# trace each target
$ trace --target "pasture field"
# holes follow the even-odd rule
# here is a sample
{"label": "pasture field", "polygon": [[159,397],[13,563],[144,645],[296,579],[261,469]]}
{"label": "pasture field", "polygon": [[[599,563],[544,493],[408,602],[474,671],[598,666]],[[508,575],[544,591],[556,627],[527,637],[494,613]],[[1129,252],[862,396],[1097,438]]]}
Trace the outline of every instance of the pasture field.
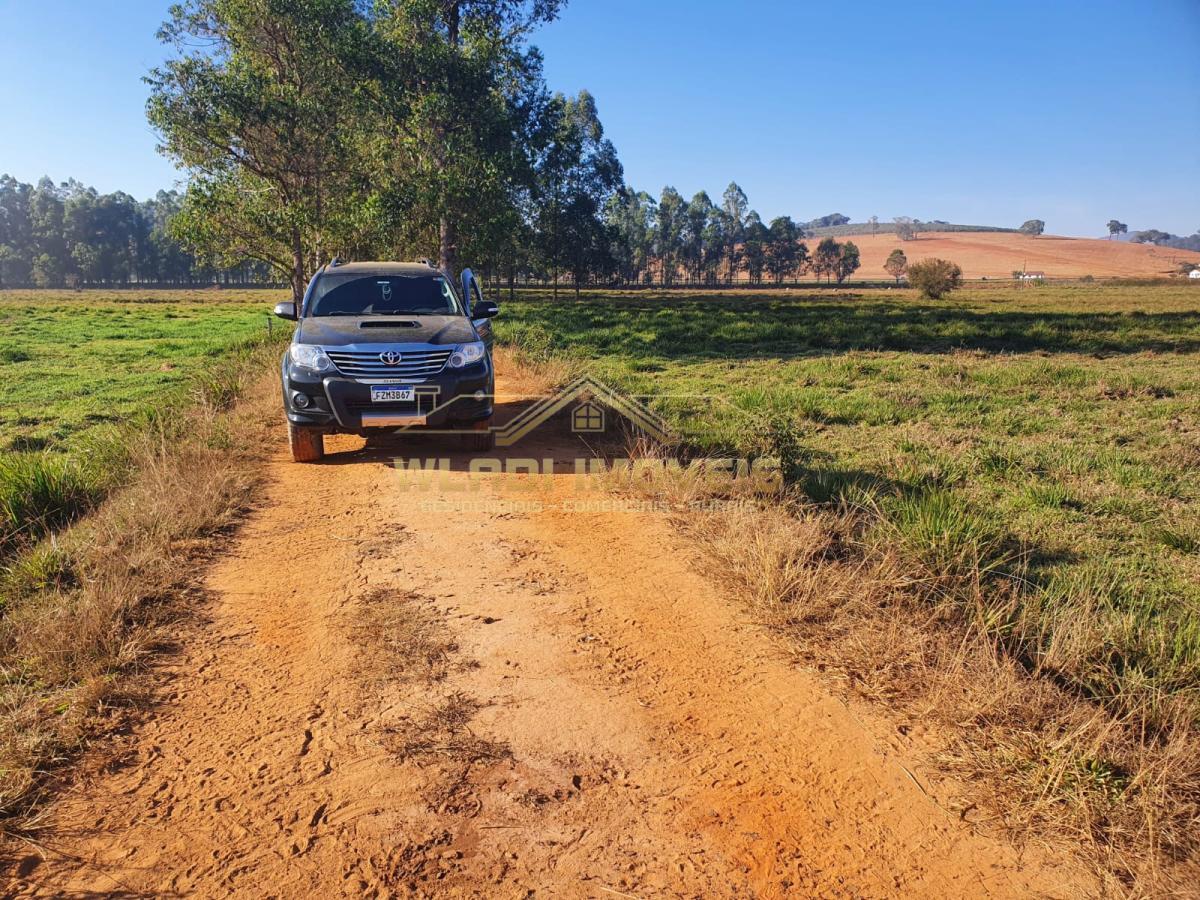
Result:
{"label": "pasture field", "polygon": [[199,390],[212,402],[232,386],[220,384],[217,362],[267,335],[266,317],[276,292],[252,291],[129,291],[114,292],[0,292],[0,376],[4,384],[4,403],[0,405],[0,557],[75,518],[98,502],[126,473],[127,453],[123,429],[147,424],[158,411],[185,406]]}
{"label": "pasture field", "polygon": [[[997,793],[981,799],[1017,832],[1078,839],[1129,884],[1196,850],[1200,660],[1200,288],[1166,283],[1153,286],[980,284],[933,303],[904,290],[829,290],[755,293],[586,292],[580,301],[530,291],[503,305],[497,328],[514,373],[549,382],[580,370],[645,399],[677,428],[681,454],[779,456],[789,489],[753,507],[697,513],[681,527],[769,624],[795,630],[797,654],[840,672],[857,665],[863,694],[892,702],[900,720],[958,729],[937,759]],[[0,727],[0,811],[11,817],[37,808],[48,761],[69,756],[97,726],[93,715],[154,634],[159,598],[190,589],[195,555],[210,552],[220,528],[236,520],[264,476],[266,447],[278,439],[276,348],[262,342],[273,291],[0,295],[0,357],[7,393],[0,430],[0,668],[6,672]],[[306,485],[371,477],[374,467],[314,467]],[[739,661],[748,637],[740,632],[703,638],[726,641]],[[462,522],[424,520],[430,532]],[[302,507],[293,485],[278,495]]]}
{"label": "pasture field", "polygon": [[260,291],[133,291],[0,292],[0,367],[5,385],[5,402],[0,409],[0,450],[66,449],[96,426],[124,421],[140,412],[178,399],[189,378],[229,351],[233,345],[266,334],[266,318],[278,292]]}
{"label": "pasture field", "polygon": [[909,291],[720,295],[586,294],[580,302],[553,303],[535,293],[504,305],[500,334],[534,356],[563,357],[602,380],[641,396],[678,426],[685,443],[704,451],[782,454],[804,503],[863,512],[863,546],[885,546],[906,558],[914,577],[941,585],[990,584],[992,600],[971,612],[981,627],[1011,648],[1020,659],[1137,718],[1154,721],[1183,706],[1200,719],[1200,407],[1200,289],[1167,286],[994,286],[963,290],[940,302],[918,300]]}

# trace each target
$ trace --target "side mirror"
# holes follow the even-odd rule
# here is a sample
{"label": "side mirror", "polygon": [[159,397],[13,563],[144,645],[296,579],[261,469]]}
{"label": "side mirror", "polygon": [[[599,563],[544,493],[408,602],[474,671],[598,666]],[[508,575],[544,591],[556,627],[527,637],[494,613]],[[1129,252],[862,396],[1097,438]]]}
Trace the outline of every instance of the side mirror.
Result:
{"label": "side mirror", "polygon": [[472,318],[491,318],[496,316],[500,312],[497,304],[493,301],[483,299],[479,299],[475,303],[472,310]]}
{"label": "side mirror", "polygon": [[290,320],[297,320],[297,314],[296,303],[289,301],[276,304],[273,311],[274,315],[283,319]]}

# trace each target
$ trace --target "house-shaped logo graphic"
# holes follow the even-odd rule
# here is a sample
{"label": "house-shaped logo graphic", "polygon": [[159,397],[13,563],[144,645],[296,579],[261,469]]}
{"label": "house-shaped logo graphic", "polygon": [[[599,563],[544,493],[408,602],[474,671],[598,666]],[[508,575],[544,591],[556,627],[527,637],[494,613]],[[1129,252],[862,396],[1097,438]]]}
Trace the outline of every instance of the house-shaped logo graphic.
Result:
{"label": "house-shaped logo graphic", "polygon": [[602,433],[605,429],[605,411],[588,396],[571,413],[571,430],[576,433]]}
{"label": "house-shaped logo graphic", "polygon": [[610,410],[625,419],[632,428],[654,440],[665,441],[670,436],[665,421],[637,400],[614,390],[587,375],[577,378],[552,396],[543,398],[495,432],[497,446],[510,446],[567,408],[573,406],[571,413],[571,429],[577,433],[596,433],[605,431],[606,410]]}

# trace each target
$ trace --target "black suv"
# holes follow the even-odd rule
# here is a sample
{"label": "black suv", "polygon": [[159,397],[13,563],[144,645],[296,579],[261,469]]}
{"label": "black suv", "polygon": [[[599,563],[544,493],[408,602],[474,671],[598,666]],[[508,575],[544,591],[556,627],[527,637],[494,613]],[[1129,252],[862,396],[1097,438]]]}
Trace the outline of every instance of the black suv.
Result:
{"label": "black suv", "polygon": [[369,434],[375,429],[423,428],[461,432],[470,449],[490,450],[494,389],[491,318],[499,312],[495,303],[483,299],[479,284],[469,269],[462,274],[461,291],[449,277],[426,263],[359,262],[338,264],[334,262],[320,270],[309,284],[299,311],[291,301],[275,306],[275,315],[298,321],[293,340],[282,360],[282,387],[293,460],[310,463],[323,458],[323,435],[335,433]]}

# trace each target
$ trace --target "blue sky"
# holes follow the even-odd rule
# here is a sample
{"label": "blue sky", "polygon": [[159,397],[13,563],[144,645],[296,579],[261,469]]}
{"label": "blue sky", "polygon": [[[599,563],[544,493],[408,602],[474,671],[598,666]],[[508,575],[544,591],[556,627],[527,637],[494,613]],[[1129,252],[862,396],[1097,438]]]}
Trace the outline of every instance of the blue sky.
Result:
{"label": "blue sky", "polygon": [[[784,213],[804,220],[838,210],[859,221],[873,214],[1009,226],[1037,216],[1056,234],[1100,235],[1108,218],[1184,234],[1200,228],[1200,0],[1028,0],[822,3],[774,0],[572,0],[560,20],[537,34],[552,89],[592,91],[633,186],[656,193],[669,183],[688,196],[703,188],[716,199],[730,180],[738,180],[765,219]],[[123,189],[144,198],[181,176],[159,155],[143,114],[146,91],[139,78],[164,55],[153,34],[166,13],[167,0],[0,0],[0,92],[5,116],[0,133],[0,170],[24,179],[76,177],[103,190]]]}

